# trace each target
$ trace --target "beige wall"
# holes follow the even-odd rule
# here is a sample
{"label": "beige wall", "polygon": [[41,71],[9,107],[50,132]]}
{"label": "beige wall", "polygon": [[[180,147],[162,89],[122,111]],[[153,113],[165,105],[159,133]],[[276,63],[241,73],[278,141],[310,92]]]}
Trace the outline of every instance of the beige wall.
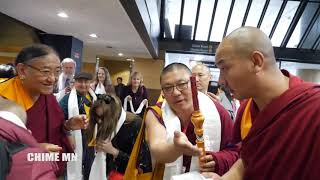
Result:
{"label": "beige wall", "polygon": [[141,72],[144,78],[144,85],[149,89],[161,89],[160,86],[160,74],[164,66],[164,60],[157,60],[149,59],[135,58],[134,66],[133,67],[133,71],[136,71]]}
{"label": "beige wall", "polygon": [[95,72],[95,65],[97,64],[93,63],[90,63],[82,62],[81,67],[81,72],[87,72],[92,74],[93,76]]}
{"label": "beige wall", "polygon": [[32,43],[39,42],[39,40],[33,28],[32,28],[5,15],[0,13],[0,28],[1,26],[0,35],[0,64],[10,63],[14,63],[15,58],[18,53],[22,48],[24,46]]}
{"label": "beige wall", "polygon": [[110,74],[113,86],[114,85],[118,84],[116,82],[117,77],[122,77],[123,79],[123,83],[126,84],[127,84],[130,76],[130,62],[125,61],[113,60],[100,59],[100,65],[98,66],[106,67],[108,70]]}
{"label": "beige wall", "polygon": [[18,47],[18,46],[22,47],[28,44],[32,43],[39,42],[39,40],[33,28],[7,16],[3,14],[0,14],[0,25],[1,29],[0,34],[0,45],[5,46],[11,46]]}

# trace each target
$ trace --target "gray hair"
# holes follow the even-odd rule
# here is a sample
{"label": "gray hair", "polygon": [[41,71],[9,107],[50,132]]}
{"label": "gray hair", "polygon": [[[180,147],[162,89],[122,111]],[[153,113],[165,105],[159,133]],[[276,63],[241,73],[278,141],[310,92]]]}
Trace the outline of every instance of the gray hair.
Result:
{"label": "gray hair", "polygon": [[62,67],[63,65],[63,64],[72,62],[72,64],[73,62],[76,68],[76,61],[71,58],[64,58],[61,63]]}

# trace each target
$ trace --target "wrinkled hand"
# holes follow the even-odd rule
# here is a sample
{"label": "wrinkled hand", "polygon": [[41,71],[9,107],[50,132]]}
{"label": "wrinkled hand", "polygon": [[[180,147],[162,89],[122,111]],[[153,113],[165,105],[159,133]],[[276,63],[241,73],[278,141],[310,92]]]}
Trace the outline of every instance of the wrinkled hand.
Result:
{"label": "wrinkled hand", "polygon": [[200,160],[202,163],[200,165],[200,171],[203,172],[214,172],[215,168],[215,164],[216,164],[212,156],[213,155],[206,155],[202,157],[201,156]]}
{"label": "wrinkled hand", "polygon": [[208,97],[212,100],[216,102],[220,102],[220,97],[214,94],[215,93],[207,92]]}
{"label": "wrinkled hand", "polygon": [[101,151],[106,153],[111,154],[115,157],[118,155],[119,151],[118,149],[117,149],[113,146],[111,141],[110,140],[100,141],[102,140],[98,141],[97,140],[96,149],[98,152],[102,152]]}
{"label": "wrinkled hand", "polygon": [[200,149],[196,146],[192,145],[189,141],[187,137],[184,133],[177,131],[174,132],[174,137],[173,141],[175,146],[185,155],[192,156],[199,156],[201,153],[201,149]]}
{"label": "wrinkled hand", "polygon": [[204,173],[200,173],[206,178],[212,178],[214,180],[222,180],[222,177],[215,173],[211,172],[202,172]]}
{"label": "wrinkled hand", "polygon": [[40,147],[43,149],[44,149],[49,152],[58,152],[62,150],[62,147],[59,146],[54,144],[46,143],[40,143]]}
{"label": "wrinkled hand", "polygon": [[77,115],[75,116],[70,119],[66,121],[66,125],[64,125],[68,128],[66,129],[75,130],[82,129],[86,129],[89,123],[89,120],[86,115]]}

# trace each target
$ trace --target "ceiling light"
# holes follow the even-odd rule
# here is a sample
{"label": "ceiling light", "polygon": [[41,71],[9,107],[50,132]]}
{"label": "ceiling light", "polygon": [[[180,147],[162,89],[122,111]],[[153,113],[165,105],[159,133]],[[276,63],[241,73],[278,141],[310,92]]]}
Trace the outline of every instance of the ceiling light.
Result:
{"label": "ceiling light", "polygon": [[118,53],[118,56],[123,56],[123,53]]}
{"label": "ceiling light", "polygon": [[97,38],[97,35],[95,34],[90,34],[89,36],[93,38]]}
{"label": "ceiling light", "polygon": [[57,14],[59,17],[64,18],[68,18],[69,17],[65,12],[61,12]]}

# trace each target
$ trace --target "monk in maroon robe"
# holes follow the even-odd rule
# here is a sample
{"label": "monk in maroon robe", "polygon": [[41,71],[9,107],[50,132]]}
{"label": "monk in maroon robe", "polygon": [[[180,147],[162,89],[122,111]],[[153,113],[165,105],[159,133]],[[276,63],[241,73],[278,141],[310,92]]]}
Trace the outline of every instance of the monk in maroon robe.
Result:
{"label": "monk in maroon robe", "polygon": [[297,77],[291,75],[286,71],[280,71],[277,66],[271,42],[269,38],[259,29],[252,27],[243,27],[234,31],[223,40],[216,51],[216,63],[220,71],[220,82],[228,87],[237,99],[241,100],[247,99],[240,109],[236,119],[234,139],[238,142],[242,142],[242,147],[239,160],[234,165],[222,178],[214,174],[214,179],[230,179],[234,180],[238,179],[253,180],[265,179],[272,180],[308,180],[320,178],[320,141],[317,139],[320,135],[320,89],[318,85],[304,82]]}
{"label": "monk in maroon robe", "polygon": [[[17,71],[17,76],[0,83],[0,96],[13,101],[22,106],[27,113],[27,128],[31,130],[34,137],[40,143],[40,147],[50,152],[55,152],[64,153],[73,151],[67,140],[66,131],[81,129],[85,128],[88,124],[88,118],[84,115],[75,116],[65,121],[64,115],[54,96],[52,95],[53,89],[61,70],[59,56],[51,47],[41,44],[33,44],[23,48],[17,56],[15,63],[15,67]],[[59,170],[56,177],[63,176],[67,162],[60,161],[58,162]]]}
{"label": "monk in maroon robe", "polygon": [[[31,130],[32,134],[39,143],[48,143],[52,144],[57,145],[63,149],[59,152],[66,152],[70,153],[74,151],[73,150],[70,145],[62,125],[65,121],[63,112],[58,103],[53,95],[41,95],[31,108],[27,110],[27,114],[28,120],[26,125],[29,130]],[[63,174],[67,161],[57,161],[58,167],[59,165],[59,170],[57,174],[59,175]],[[60,156],[61,158],[61,153]]]}

